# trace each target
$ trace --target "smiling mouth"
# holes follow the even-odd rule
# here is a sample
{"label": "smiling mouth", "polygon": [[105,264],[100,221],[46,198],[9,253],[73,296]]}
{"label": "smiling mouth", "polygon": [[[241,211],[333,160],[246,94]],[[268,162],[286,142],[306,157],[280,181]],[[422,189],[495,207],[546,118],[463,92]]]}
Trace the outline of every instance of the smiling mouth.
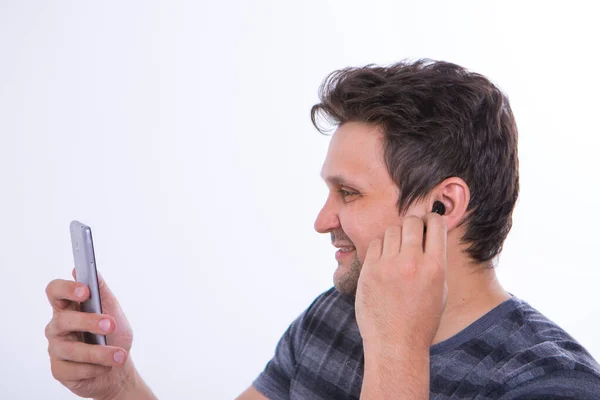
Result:
{"label": "smiling mouth", "polygon": [[356,249],[354,248],[356,247],[348,246],[346,247],[340,247],[338,251],[344,253],[350,252]]}
{"label": "smiling mouth", "polygon": [[344,259],[350,255],[355,251],[355,247],[347,246],[349,247],[340,247],[338,251],[335,254],[336,259],[340,262],[343,258]]}

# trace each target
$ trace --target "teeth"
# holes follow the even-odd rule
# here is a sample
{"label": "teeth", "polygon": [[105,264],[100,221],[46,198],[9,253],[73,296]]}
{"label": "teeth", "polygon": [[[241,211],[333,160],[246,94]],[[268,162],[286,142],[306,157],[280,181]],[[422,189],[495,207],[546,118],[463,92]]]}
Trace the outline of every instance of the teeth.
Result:
{"label": "teeth", "polygon": [[354,247],[342,247],[339,249],[343,252],[348,252],[354,250]]}

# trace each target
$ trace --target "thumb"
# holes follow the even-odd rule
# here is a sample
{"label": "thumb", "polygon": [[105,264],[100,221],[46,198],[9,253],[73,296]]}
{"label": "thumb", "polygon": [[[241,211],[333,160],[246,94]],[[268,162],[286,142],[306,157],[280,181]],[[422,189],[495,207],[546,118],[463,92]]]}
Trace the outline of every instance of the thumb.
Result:
{"label": "thumb", "polygon": [[131,326],[116,297],[109,288],[101,274],[97,273],[103,312],[115,318],[116,322],[116,326],[113,334],[107,337],[108,344],[121,347],[129,352],[131,348],[133,337],[133,332]]}
{"label": "thumb", "polygon": [[117,299],[106,283],[102,275],[97,271],[98,282],[102,305],[103,307],[103,312],[116,318],[118,322],[122,323],[126,320],[125,315]]}

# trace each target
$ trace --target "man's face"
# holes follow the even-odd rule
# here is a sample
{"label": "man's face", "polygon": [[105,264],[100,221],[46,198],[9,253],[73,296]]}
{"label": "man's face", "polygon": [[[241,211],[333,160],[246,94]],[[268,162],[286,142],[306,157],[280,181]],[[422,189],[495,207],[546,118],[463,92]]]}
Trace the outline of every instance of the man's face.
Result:
{"label": "man's face", "polygon": [[[334,274],[334,285],[339,292],[350,294],[355,294],[362,264],[370,243],[374,238],[383,238],[388,225],[401,225],[401,219],[397,207],[399,189],[392,180],[383,158],[383,135],[377,128],[363,123],[349,122],[339,127],[332,137],[321,174],[329,189],[329,195],[315,222],[315,229],[321,233],[330,233],[333,245],[342,248],[335,254],[339,265]],[[412,213],[413,207],[407,213]]]}

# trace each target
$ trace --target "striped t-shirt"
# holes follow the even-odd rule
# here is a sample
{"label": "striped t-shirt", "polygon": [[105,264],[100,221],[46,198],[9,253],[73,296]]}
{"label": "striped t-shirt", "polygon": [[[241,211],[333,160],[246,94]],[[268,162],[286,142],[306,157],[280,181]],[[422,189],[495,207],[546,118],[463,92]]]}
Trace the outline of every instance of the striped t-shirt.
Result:
{"label": "striped t-shirt", "polygon": [[[434,345],[430,348],[430,399],[600,399],[600,366],[580,344],[563,330],[525,302],[513,296],[450,339]],[[269,399],[317,400],[322,399],[359,399],[363,377],[364,359],[362,341],[355,318],[354,297],[342,294],[333,288],[322,294],[292,323],[278,343],[274,356],[252,385]]]}

